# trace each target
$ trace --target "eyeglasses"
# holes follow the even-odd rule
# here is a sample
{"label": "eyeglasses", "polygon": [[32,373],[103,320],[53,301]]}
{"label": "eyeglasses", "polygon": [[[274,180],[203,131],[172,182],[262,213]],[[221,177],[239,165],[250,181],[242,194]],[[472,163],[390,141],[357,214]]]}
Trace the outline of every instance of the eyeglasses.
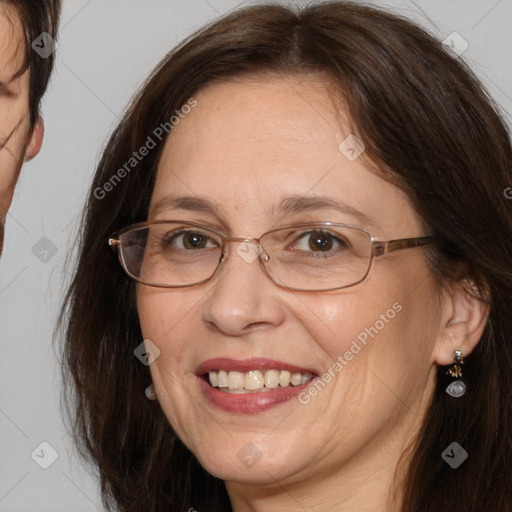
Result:
{"label": "eyeglasses", "polygon": [[238,242],[235,252],[249,264],[257,260],[265,274],[277,285],[288,290],[301,291],[329,291],[353,286],[363,281],[368,274],[373,258],[383,256],[394,251],[423,246],[435,242],[435,236],[427,236],[386,241],[375,240],[365,229],[349,225],[327,222],[290,225],[270,230],[258,238],[230,237],[212,229],[193,222],[164,220],[134,224],[111,236],[108,241],[109,245],[117,250],[120,263],[129,277],[143,284],[156,287],[175,288],[195,286],[210,280],[228,255],[228,242]]}

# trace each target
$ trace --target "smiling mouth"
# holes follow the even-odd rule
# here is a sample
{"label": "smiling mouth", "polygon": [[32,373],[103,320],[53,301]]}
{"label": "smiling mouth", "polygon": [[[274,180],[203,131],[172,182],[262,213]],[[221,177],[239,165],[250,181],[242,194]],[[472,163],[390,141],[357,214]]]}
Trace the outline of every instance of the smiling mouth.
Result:
{"label": "smiling mouth", "polygon": [[310,381],[315,375],[309,372],[300,373],[298,372],[291,372],[287,370],[268,369],[266,370],[252,370],[245,372],[220,370],[218,371],[210,371],[204,375],[204,379],[209,383],[211,387],[227,393],[238,394],[242,394],[255,393],[275,390],[280,388],[285,389],[304,385]]}

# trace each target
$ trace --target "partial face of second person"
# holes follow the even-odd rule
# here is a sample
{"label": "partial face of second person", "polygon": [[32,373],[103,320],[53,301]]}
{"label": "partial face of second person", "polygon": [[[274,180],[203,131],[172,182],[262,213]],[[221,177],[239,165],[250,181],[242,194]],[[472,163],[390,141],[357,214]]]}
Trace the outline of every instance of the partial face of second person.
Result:
{"label": "partial face of second person", "polygon": [[32,158],[39,152],[41,146],[43,134],[43,124],[39,118],[32,127],[30,122],[29,99],[30,71],[26,71],[20,76],[16,76],[18,72],[23,66],[25,59],[25,45],[24,28],[16,10],[7,3],[0,1],[0,254],[3,244],[4,222],[13,196],[14,190],[23,162]]}
{"label": "partial face of second person", "polygon": [[[399,251],[375,261],[366,280],[355,286],[334,292],[296,293],[276,287],[263,273],[257,261],[249,264],[235,252],[236,244],[212,281],[192,288],[161,289],[138,285],[138,307],[143,336],[156,344],[162,353],[150,367],[159,401],[175,431],[208,471],[228,482],[228,490],[253,485],[292,489],[316,482],[340,492],[354,484],[354,477],[369,487],[367,492],[396,459],[421,421],[434,388],[436,362],[450,364],[450,348],[443,338],[443,327],[455,314],[450,300],[436,287],[422,249]],[[365,227],[376,239],[386,240],[427,235],[406,196],[397,188],[368,170],[362,158],[350,162],[337,147],[351,133],[347,118],[334,108],[326,82],[317,76],[289,76],[287,80],[276,78],[240,79],[210,85],[196,96],[198,106],[176,127],[169,138],[160,162],[148,220],[190,220],[238,237],[256,237],[277,226],[308,222],[335,222]],[[216,357],[242,361],[263,357],[322,375],[350,349],[353,339],[380,320],[379,329],[325,387],[304,406],[295,398],[259,411],[228,411],[212,402],[204,392],[199,365]],[[282,202],[314,197],[325,198],[358,211],[362,214],[325,207],[281,211]],[[182,196],[202,200],[213,208],[170,207],[154,208],[166,198]],[[398,302],[400,311],[394,315],[387,313]]]}

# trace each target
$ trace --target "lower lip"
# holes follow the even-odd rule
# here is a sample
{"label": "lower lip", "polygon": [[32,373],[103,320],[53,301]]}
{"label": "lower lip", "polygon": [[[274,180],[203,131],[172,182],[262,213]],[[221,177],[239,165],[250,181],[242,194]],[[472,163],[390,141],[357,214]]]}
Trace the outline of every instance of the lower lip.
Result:
{"label": "lower lip", "polygon": [[229,412],[251,414],[262,412],[294,398],[307,388],[315,379],[315,377],[303,385],[284,388],[276,388],[268,391],[260,392],[253,392],[245,394],[236,394],[222,391],[209,385],[204,378],[198,377],[201,389],[205,396],[212,404],[225,411]]}

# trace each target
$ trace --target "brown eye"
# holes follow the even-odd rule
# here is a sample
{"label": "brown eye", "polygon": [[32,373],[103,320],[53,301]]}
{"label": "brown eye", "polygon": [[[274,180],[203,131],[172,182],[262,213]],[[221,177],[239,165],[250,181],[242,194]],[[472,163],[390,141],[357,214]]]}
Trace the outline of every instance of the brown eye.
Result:
{"label": "brown eye", "polygon": [[293,248],[304,253],[333,253],[341,249],[348,248],[350,247],[350,243],[340,235],[331,233],[324,231],[310,231],[299,235],[294,241]]}
{"label": "brown eye", "polygon": [[167,250],[170,249],[197,250],[215,247],[218,246],[213,239],[206,234],[195,231],[172,231],[163,237],[161,244],[162,248]]}
{"label": "brown eye", "polygon": [[334,241],[332,236],[328,234],[320,232],[316,232],[318,233],[313,233],[309,235],[308,244],[311,250],[316,251],[327,251],[333,249]]}
{"label": "brown eye", "polygon": [[189,249],[201,249],[207,247],[208,238],[204,235],[198,233],[194,233],[190,232],[191,233],[185,233],[182,238],[184,248]]}

